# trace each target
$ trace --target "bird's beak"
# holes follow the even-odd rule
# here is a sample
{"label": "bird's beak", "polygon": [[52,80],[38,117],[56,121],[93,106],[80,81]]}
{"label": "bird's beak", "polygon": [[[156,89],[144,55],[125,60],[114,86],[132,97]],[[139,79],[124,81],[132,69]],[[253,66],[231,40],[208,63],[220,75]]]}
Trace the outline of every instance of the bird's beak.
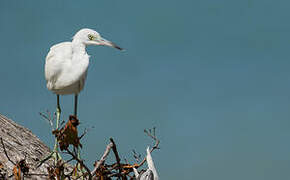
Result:
{"label": "bird's beak", "polygon": [[99,41],[100,45],[108,46],[113,47],[119,50],[123,50],[124,49],[120,47],[112,42],[107,40],[103,38],[102,37]]}

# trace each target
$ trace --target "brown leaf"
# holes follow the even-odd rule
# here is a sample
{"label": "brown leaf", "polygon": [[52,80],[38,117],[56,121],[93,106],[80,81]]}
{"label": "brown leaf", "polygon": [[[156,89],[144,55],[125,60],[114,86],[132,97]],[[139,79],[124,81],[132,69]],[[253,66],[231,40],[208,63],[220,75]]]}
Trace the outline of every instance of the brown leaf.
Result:
{"label": "brown leaf", "polygon": [[100,180],[110,180],[111,178],[107,176],[110,172],[104,165],[100,165],[99,169],[96,171],[96,177],[99,177]]}
{"label": "brown leaf", "polygon": [[15,166],[14,165],[13,172],[14,176],[16,180],[21,180],[21,173],[26,174],[29,172],[29,167],[26,163],[25,159],[20,160]]}
{"label": "brown leaf", "polygon": [[61,150],[64,150],[68,148],[70,144],[74,146],[74,147],[78,147],[78,146],[82,147],[82,146],[78,137],[78,135],[77,126],[79,125],[79,121],[75,116],[71,115],[70,114],[69,119],[65,126],[59,130],[52,131],[54,132],[52,133],[56,136],[59,143],[59,146]]}
{"label": "brown leaf", "polygon": [[56,166],[51,167],[47,167],[48,174],[48,178],[46,179],[51,180],[59,180],[63,179],[64,175],[64,164],[60,161],[58,161],[56,165]]}
{"label": "brown leaf", "polygon": [[14,165],[13,171],[13,175],[14,173],[15,180],[21,180],[21,171],[19,166],[17,165],[15,167]]}
{"label": "brown leaf", "polygon": [[54,173],[54,168],[48,167],[47,166],[48,178],[46,179],[51,180],[55,180],[55,179],[54,176],[55,178]]}
{"label": "brown leaf", "polygon": [[26,163],[25,159],[21,159],[23,160],[20,160],[18,164],[19,164],[20,169],[22,173],[27,174],[29,171],[29,167]]}

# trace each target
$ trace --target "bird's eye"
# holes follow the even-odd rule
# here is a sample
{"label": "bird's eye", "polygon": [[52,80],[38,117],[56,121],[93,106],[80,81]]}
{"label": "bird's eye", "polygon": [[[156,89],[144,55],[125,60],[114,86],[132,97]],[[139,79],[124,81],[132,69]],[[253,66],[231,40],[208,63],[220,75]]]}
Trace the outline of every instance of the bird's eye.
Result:
{"label": "bird's eye", "polygon": [[94,36],[90,34],[88,36],[89,40],[93,40],[94,38]]}

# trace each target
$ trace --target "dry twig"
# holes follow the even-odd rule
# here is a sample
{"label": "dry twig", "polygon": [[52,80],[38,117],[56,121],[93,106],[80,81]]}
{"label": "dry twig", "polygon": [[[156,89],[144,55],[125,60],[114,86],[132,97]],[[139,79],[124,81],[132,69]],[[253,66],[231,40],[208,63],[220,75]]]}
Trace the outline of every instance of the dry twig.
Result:
{"label": "dry twig", "polygon": [[105,151],[103,155],[99,161],[96,161],[94,170],[90,173],[93,175],[93,178],[96,174],[96,172],[99,168],[105,161],[109,153],[111,148],[113,147],[113,143],[112,142],[108,144]]}
{"label": "dry twig", "polygon": [[54,115],[52,117],[50,111],[47,110],[46,113],[47,114],[45,114],[41,112],[39,112],[40,116],[41,116],[46,120],[49,122],[51,128],[53,129],[53,122],[55,118]]}
{"label": "dry twig", "polygon": [[[154,146],[150,149],[150,153],[152,153],[155,149],[159,149],[159,146],[158,148],[160,141],[156,136],[155,133],[155,129],[156,129],[154,126],[153,130],[153,134],[152,131],[150,128],[148,133],[148,130],[144,129],[144,133],[146,134],[154,140],[155,142]],[[144,157],[144,158],[140,164],[139,163],[138,167],[142,166],[145,162],[146,161],[146,157]]]}
{"label": "dry twig", "polygon": [[[116,161],[117,161],[117,165],[119,172],[119,174],[122,174],[122,170],[120,162],[120,160],[116,146],[115,142],[114,142],[113,138],[110,138],[111,143],[112,141],[113,147],[112,148],[115,155]],[[122,179],[124,179],[124,175],[122,175]]]}

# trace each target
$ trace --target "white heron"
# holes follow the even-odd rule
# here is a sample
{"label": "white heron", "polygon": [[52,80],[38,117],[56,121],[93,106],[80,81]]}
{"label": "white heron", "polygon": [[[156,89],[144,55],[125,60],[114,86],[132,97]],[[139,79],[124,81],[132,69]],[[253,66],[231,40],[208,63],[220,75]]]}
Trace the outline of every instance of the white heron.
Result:
{"label": "white heron", "polygon": [[47,84],[47,88],[57,95],[57,117],[56,128],[58,128],[59,121],[61,110],[59,100],[59,95],[75,94],[74,111],[74,115],[77,116],[77,105],[78,95],[83,88],[85,83],[89,61],[90,56],[86,53],[86,45],[100,45],[113,47],[117,49],[122,50],[119,46],[103,38],[99,33],[94,30],[85,28],[78,31],[74,36],[72,42],[63,42],[55,45],[51,47],[46,57],[45,66],[45,77]]}
{"label": "white heron", "polygon": [[59,95],[75,94],[75,102],[74,115],[77,115],[77,99],[78,95],[83,88],[85,83],[89,61],[90,56],[86,53],[86,45],[99,45],[110,46],[122,50],[122,48],[107,40],[101,37],[99,33],[91,29],[84,28],[77,32],[74,36],[72,42],[63,42],[55,45],[51,47],[49,52],[46,57],[45,68],[45,77],[47,84],[47,88],[53,92],[57,95],[57,105],[60,112],[59,99]]}

